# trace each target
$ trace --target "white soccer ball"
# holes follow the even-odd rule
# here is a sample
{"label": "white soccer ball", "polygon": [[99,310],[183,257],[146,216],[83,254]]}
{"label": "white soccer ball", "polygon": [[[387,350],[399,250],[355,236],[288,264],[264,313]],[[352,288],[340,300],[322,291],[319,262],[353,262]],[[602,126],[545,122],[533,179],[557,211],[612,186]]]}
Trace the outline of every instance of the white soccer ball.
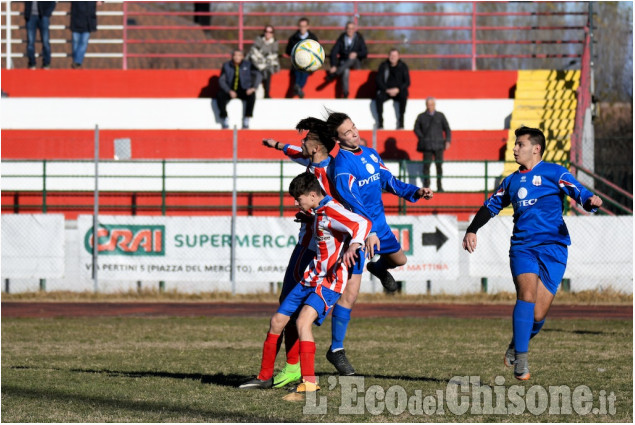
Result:
{"label": "white soccer ball", "polygon": [[303,71],[312,72],[317,70],[324,64],[325,54],[323,47],[316,41],[311,39],[307,39],[297,43],[292,50],[291,57],[293,65],[295,68]]}

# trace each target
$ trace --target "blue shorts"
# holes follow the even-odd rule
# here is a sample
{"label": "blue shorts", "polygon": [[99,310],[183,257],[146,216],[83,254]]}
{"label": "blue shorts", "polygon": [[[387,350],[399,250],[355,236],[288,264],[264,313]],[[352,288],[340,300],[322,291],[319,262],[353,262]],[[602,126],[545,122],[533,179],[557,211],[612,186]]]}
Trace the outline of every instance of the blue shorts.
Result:
{"label": "blue shorts", "polygon": [[303,305],[309,305],[317,312],[318,316],[314,322],[319,327],[331,309],[337,302],[342,294],[326,288],[320,287],[310,287],[299,284],[296,285],[283,300],[277,312],[290,317],[299,312]]}
{"label": "blue shorts", "polygon": [[375,251],[375,254],[389,254],[397,252],[401,250],[401,246],[399,242],[389,226],[388,226],[377,231],[377,236],[380,241],[380,250]]}
{"label": "blue shorts", "polygon": [[349,270],[349,274],[351,275],[355,275],[362,274],[364,270],[365,258],[365,251],[360,248],[357,252],[358,256],[358,257],[354,265]]}
{"label": "blue shorts", "polygon": [[517,247],[512,246],[509,253],[510,259],[510,266],[513,278],[524,273],[532,273],[538,275],[541,280],[549,292],[555,295],[561,282],[565,272],[567,262],[568,254],[567,246],[559,244],[547,244],[526,248],[521,246]]}

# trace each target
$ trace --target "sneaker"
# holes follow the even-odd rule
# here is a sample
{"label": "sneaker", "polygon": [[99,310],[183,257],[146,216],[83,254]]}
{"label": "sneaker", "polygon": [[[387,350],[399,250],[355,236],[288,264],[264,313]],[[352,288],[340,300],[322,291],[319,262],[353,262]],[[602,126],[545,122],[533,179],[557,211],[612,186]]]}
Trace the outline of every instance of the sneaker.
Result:
{"label": "sneaker", "polygon": [[48,65],[44,65],[42,69],[45,70],[50,70],[50,66]]}
{"label": "sneaker", "polygon": [[387,270],[380,274],[376,269],[376,262],[370,262],[367,266],[368,271],[379,279],[382,285],[388,293],[393,293],[398,290],[398,286],[392,275]]}
{"label": "sneaker", "polygon": [[255,378],[242,384],[237,388],[242,389],[267,389],[272,388],[273,383],[273,379],[271,378],[267,380],[263,380],[259,379],[257,377]]}
{"label": "sneaker", "polygon": [[228,129],[229,127],[229,121],[228,117],[224,117],[226,118],[222,118],[222,120],[221,124],[223,129]]}
{"label": "sneaker", "polygon": [[35,70],[37,69],[35,65],[29,65],[28,69],[29,68],[31,70]]}
{"label": "sneaker", "polygon": [[298,393],[315,392],[320,390],[320,386],[315,383],[310,382],[305,380],[302,380],[302,382],[296,386],[295,386],[289,390],[290,392],[294,393]]}
{"label": "sneaker", "polygon": [[334,352],[329,348],[326,354],[326,359],[335,366],[340,375],[345,376],[350,376],[355,374],[355,370],[348,360],[345,354],[345,350],[343,349]]}
{"label": "sneaker", "polygon": [[243,119],[243,124],[242,128],[245,129],[249,129],[250,119],[251,118],[246,117],[244,118]]}
{"label": "sneaker", "polygon": [[512,367],[514,364],[516,358],[515,349],[511,344],[507,349],[504,356],[504,365],[507,367]]}
{"label": "sneaker", "polygon": [[516,353],[514,364],[514,375],[516,379],[524,381],[529,380],[530,376],[528,362],[528,353]]}
{"label": "sneaker", "polygon": [[283,369],[273,378],[273,388],[281,388],[289,384],[300,382],[302,377],[301,374],[300,363],[294,364],[289,364],[287,363]]}

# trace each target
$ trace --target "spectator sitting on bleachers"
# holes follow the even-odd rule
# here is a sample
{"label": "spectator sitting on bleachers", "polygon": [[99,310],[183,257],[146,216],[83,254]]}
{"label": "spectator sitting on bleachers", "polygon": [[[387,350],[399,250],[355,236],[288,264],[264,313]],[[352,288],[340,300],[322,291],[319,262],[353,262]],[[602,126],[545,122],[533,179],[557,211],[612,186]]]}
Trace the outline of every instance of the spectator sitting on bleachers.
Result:
{"label": "spectator sitting on bleachers", "polygon": [[279,55],[278,51],[279,44],[274,35],[274,27],[270,25],[266,25],[263,34],[255,39],[253,44],[245,59],[253,63],[261,72],[265,98],[270,98],[270,87],[272,75],[280,70]]}
{"label": "spectator sitting on bleachers", "polygon": [[[290,56],[293,48],[298,42],[308,39],[319,41],[317,35],[309,30],[309,20],[305,17],[303,17],[298,20],[298,29],[294,34],[289,37],[287,46],[286,47],[286,54]],[[309,76],[308,72],[303,71],[292,68],[295,81],[294,88],[294,93],[301,98],[305,97],[303,90],[307,82]]]}
{"label": "spectator sitting on bleachers", "polygon": [[229,125],[226,106],[230,100],[236,98],[246,101],[246,107],[243,119],[243,128],[249,128],[249,122],[253,114],[256,99],[255,92],[262,80],[262,76],[258,69],[249,61],[244,59],[244,53],[240,50],[234,50],[232,54],[232,60],[226,62],[222,65],[221,74],[219,80],[219,90],[216,98],[222,122],[222,127],[226,129]]}
{"label": "spectator sitting on bleachers", "polygon": [[383,103],[389,99],[399,103],[399,115],[397,118],[397,129],[404,129],[404,118],[408,95],[408,88],[410,84],[409,70],[407,64],[399,59],[399,50],[394,48],[389,51],[388,59],[380,64],[376,78],[377,93],[375,98],[378,117],[377,124],[378,129],[383,129]]}
{"label": "spectator sitting on bleachers", "polygon": [[343,98],[347,98],[349,94],[349,79],[350,69],[360,69],[362,61],[367,57],[368,53],[364,38],[360,33],[356,31],[356,25],[352,22],[347,22],[344,33],[339,36],[333,48],[330,53],[330,59],[331,67],[327,76],[328,81],[342,77]]}

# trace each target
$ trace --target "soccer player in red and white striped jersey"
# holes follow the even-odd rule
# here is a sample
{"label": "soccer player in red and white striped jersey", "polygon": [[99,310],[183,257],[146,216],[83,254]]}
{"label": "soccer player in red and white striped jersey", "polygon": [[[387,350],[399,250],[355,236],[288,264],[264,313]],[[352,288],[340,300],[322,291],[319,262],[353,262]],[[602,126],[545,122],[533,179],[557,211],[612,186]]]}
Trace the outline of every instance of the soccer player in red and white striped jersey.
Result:
{"label": "soccer player in red and white striped jersey", "polygon": [[314,219],[311,225],[317,240],[317,251],[302,279],[288,294],[271,320],[268,334],[263,347],[263,354],[260,373],[257,377],[241,385],[242,389],[270,388],[273,384],[273,372],[279,337],[281,333],[293,314],[300,313],[296,322],[300,341],[300,362],[303,381],[294,390],[299,393],[316,391],[319,389],[314,371],[315,347],[311,326],[313,322],[319,326],[345,290],[349,274],[348,269],[353,266],[360,255],[359,251],[370,231],[371,223],[365,218],[346,209],[329,195],[324,195],[317,179],[312,173],[306,172],[293,179],[289,191],[302,211],[313,213]]}

